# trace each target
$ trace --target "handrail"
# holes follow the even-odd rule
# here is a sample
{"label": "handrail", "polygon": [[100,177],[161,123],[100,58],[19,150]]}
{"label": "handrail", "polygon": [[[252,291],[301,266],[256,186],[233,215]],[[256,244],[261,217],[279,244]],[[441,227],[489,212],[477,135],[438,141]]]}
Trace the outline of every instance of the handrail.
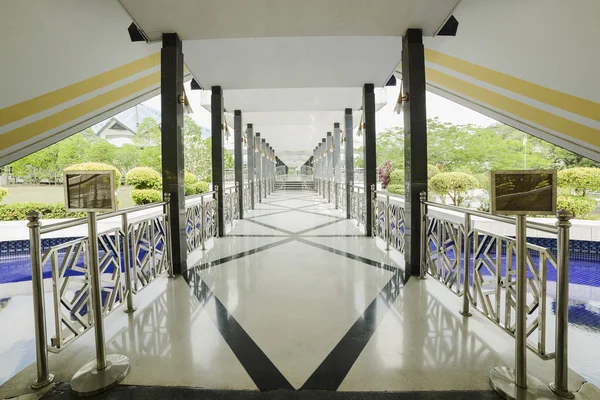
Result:
{"label": "handrail", "polygon": [[[97,218],[97,220],[102,220],[111,218],[119,216],[133,212],[137,212],[142,211],[160,206],[166,204],[166,202],[162,201],[160,202],[152,203],[138,206],[130,207],[120,210],[100,215]],[[83,217],[67,221],[60,222],[40,227],[40,233],[42,234],[54,232],[63,229],[85,224],[87,223],[87,217]]]}
{"label": "handrail", "polygon": [[[516,220],[514,217],[504,216],[500,216],[491,214],[476,210],[469,209],[462,207],[443,204],[429,201],[424,201],[423,204],[434,207],[467,214],[472,216],[476,216],[509,224],[516,225]],[[531,222],[527,221],[527,227],[529,228],[553,234],[557,234],[559,230],[555,227],[537,222]]]}
{"label": "handrail", "polygon": [[405,198],[399,195],[388,192],[377,190],[373,192],[377,195],[389,196],[391,198],[389,199],[396,200],[406,202]]}

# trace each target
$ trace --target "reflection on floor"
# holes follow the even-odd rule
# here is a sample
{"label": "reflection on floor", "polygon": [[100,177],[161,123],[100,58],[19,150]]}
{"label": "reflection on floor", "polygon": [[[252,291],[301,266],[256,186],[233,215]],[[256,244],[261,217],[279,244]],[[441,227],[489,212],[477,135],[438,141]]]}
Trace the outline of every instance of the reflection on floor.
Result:
{"label": "reflection on floor", "polygon": [[[402,255],[395,251],[385,252],[383,244],[363,236],[357,226],[313,193],[276,192],[235,225],[228,237],[220,239],[205,252],[198,251],[189,257],[197,263],[182,278],[170,279],[162,277],[135,297],[137,310],[134,314],[114,313],[106,318],[107,351],[126,354],[132,362],[132,370],[122,385],[141,385],[250,390],[302,389],[306,397],[276,397],[279,390],[264,398],[309,398],[313,390],[350,392],[347,397],[327,393],[328,398],[363,398],[355,391],[439,391],[438,397],[412,397],[417,398],[452,398],[441,392],[474,390],[486,397],[489,393],[488,375],[493,366],[513,364],[513,339],[478,313],[466,320],[458,314],[461,301],[434,280],[405,279]],[[58,381],[67,383],[81,365],[93,358],[94,338],[90,331],[60,353],[50,357],[50,366]],[[0,398],[22,394],[33,380],[36,368],[33,364],[0,388]],[[546,381],[553,380],[553,366],[529,354],[529,366],[536,376]],[[50,398],[70,398],[59,390],[49,394]],[[573,389],[580,388],[580,378],[571,374]],[[191,396],[185,390],[173,396]],[[230,398],[228,393],[213,398]],[[126,397],[129,389],[121,388]]]}

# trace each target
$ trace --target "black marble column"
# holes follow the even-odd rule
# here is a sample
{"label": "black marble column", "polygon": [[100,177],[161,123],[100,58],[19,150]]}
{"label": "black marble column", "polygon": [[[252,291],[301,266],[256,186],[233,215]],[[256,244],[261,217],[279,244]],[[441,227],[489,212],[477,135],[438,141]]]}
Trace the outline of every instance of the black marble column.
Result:
{"label": "black marble column", "polygon": [[423,191],[427,192],[427,129],[426,106],[426,84],[424,50],[421,29],[408,29],[403,39],[402,61],[403,92],[409,94],[408,102],[403,104],[404,118],[405,194],[405,253],[406,271],[412,275],[420,275],[420,231],[421,227],[419,194]]}
{"label": "black marble column", "polygon": [[351,108],[346,108],[345,112],[345,169],[346,173],[345,182],[347,190],[346,191],[346,215],[347,219],[351,219],[351,188],[354,183],[354,159],[353,136],[353,116]]}
{"label": "black marble column", "polygon": [[243,205],[244,194],[243,165],[243,156],[242,125],[242,114],[241,110],[234,110],[234,151],[235,173],[235,182],[238,183],[238,201],[239,219],[243,219],[244,208]]}
{"label": "black marble column", "polygon": [[255,200],[254,196],[255,184],[255,174],[254,167],[255,169],[254,154],[254,141],[253,124],[247,124],[247,130],[246,134],[247,138],[247,159],[248,169],[247,178],[249,185],[250,194],[251,202],[251,209],[255,209]]}
{"label": "black marble column", "polygon": [[187,269],[186,212],[185,207],[184,178],[183,112],[183,106],[178,99],[184,95],[183,76],[184,65],[181,41],[176,33],[163,34],[163,46],[161,52],[161,144],[163,191],[170,194],[170,209],[171,219],[168,223],[171,231],[171,243],[174,274],[180,274]]}
{"label": "black marble column", "polygon": [[212,178],[213,188],[218,187],[218,233],[218,237],[224,237],[226,232],[225,230],[224,211],[224,160],[224,121],[223,117],[224,113],[224,102],[222,88],[219,86],[213,86],[211,98],[211,122],[212,138],[211,142],[212,168]]}
{"label": "black marble column", "polygon": [[260,133],[256,133],[255,138],[255,153],[254,161],[255,165],[256,177],[255,186],[256,184],[255,190],[258,190],[258,202],[261,203],[263,194],[262,193],[262,164],[261,147],[261,143]]}
{"label": "black marble column", "polygon": [[365,227],[365,233],[369,238],[372,234],[372,222],[373,217],[371,209],[372,207],[372,194],[371,185],[376,185],[376,170],[377,166],[376,161],[376,119],[374,84],[365,84],[363,88],[363,121],[365,126],[363,138],[364,142],[364,150],[363,154],[364,160],[364,186],[366,198],[365,205],[366,220]]}

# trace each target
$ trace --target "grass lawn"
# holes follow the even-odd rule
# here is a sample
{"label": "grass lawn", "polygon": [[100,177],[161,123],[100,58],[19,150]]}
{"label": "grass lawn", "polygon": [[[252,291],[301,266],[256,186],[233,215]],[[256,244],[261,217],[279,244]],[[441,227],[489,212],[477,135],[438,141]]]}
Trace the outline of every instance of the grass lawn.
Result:
{"label": "grass lawn", "polygon": [[[8,187],[8,194],[0,203],[1,204],[10,204],[24,202],[57,203],[59,202],[64,203],[64,190],[62,185],[44,185],[36,186],[14,185]],[[119,186],[117,193],[117,197],[120,203],[119,209],[127,208],[135,206],[131,197],[132,186]]]}

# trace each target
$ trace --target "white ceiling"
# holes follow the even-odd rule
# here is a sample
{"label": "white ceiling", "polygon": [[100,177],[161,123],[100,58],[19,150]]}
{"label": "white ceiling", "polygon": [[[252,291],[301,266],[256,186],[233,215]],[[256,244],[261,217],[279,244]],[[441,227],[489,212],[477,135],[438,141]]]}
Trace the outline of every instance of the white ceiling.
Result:
{"label": "white ceiling", "polygon": [[258,0],[119,0],[132,18],[151,40],[159,40],[162,33],[177,32],[182,40],[273,37],[316,36],[403,36],[408,28],[422,28],[425,36],[433,36],[439,30],[460,0]]}
{"label": "white ceiling", "polygon": [[183,41],[183,47],[185,63],[202,87],[209,90],[213,86],[220,86],[226,89],[348,87],[360,87],[367,82],[383,87],[401,60],[402,36],[374,37],[331,37],[262,38]]}

